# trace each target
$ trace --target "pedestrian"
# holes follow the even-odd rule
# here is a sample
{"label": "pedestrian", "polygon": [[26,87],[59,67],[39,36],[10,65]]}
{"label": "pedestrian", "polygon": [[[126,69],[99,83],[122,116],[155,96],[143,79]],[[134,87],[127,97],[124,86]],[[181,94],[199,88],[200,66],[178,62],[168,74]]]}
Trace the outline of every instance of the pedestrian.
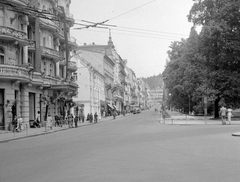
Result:
{"label": "pedestrian", "polygon": [[223,104],[222,107],[220,109],[219,114],[221,118],[222,122],[222,125],[226,125],[226,109]]}
{"label": "pedestrian", "polygon": [[85,119],[85,115],[83,114],[82,115],[82,116],[81,120],[82,118],[82,123],[84,123]]}
{"label": "pedestrian", "polygon": [[60,122],[59,124],[60,119],[58,115],[56,113],[55,118],[55,127],[58,126],[60,126]]}
{"label": "pedestrian", "polygon": [[73,128],[73,115],[71,114],[69,114],[68,118],[68,122],[69,128]]}
{"label": "pedestrian", "polygon": [[17,119],[17,126],[16,130],[17,132],[21,132],[22,130],[22,126],[23,120],[19,114],[19,117]]}
{"label": "pedestrian", "polygon": [[232,111],[233,111],[230,105],[227,110],[227,118],[230,126],[231,124],[231,119],[233,116]]}
{"label": "pedestrian", "polygon": [[94,123],[97,123],[98,117],[97,111],[96,113],[95,111],[94,118]]}
{"label": "pedestrian", "polygon": [[88,112],[87,116],[87,120],[85,121],[90,121],[90,114]]}
{"label": "pedestrian", "polygon": [[18,120],[17,122],[18,119],[16,115],[15,115],[13,119],[12,120],[12,130],[13,132],[17,131]]}
{"label": "pedestrian", "polygon": [[93,121],[93,116],[91,112],[89,116],[90,123],[94,122]]}
{"label": "pedestrian", "polygon": [[41,128],[41,120],[40,111],[38,111],[37,114],[36,121],[39,125]]}
{"label": "pedestrian", "polygon": [[106,113],[104,109],[103,114],[103,118],[107,117],[106,116]]}
{"label": "pedestrian", "polygon": [[78,127],[77,122],[78,124],[78,116],[75,116],[74,121],[76,129]]}
{"label": "pedestrian", "polygon": [[98,119],[100,123],[102,117],[100,111],[98,114]]}
{"label": "pedestrian", "polygon": [[47,124],[46,124],[48,129],[51,129],[52,131],[53,123],[52,119],[51,114],[48,114],[47,120]]}
{"label": "pedestrian", "polygon": [[113,110],[113,119],[117,118],[116,117],[116,112],[117,111]]}

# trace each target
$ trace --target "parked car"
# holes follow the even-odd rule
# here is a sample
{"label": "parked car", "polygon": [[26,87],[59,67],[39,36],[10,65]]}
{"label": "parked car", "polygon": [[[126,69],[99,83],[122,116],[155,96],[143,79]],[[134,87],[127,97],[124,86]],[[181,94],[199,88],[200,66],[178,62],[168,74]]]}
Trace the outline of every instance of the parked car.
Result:
{"label": "parked car", "polygon": [[133,114],[141,113],[141,109],[140,108],[136,108],[133,110]]}

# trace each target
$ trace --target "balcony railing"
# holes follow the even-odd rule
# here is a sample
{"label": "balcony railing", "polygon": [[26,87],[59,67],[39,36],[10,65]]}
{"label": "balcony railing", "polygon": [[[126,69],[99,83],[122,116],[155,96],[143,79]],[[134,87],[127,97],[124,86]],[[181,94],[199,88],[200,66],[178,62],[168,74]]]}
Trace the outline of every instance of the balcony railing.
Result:
{"label": "balcony railing", "polygon": [[67,13],[66,16],[66,18],[72,20],[70,21],[74,21],[73,14],[69,13]]}
{"label": "balcony railing", "polygon": [[28,72],[29,70],[27,68],[21,67],[17,65],[12,65],[0,64],[0,77],[6,77],[6,79],[11,79],[15,78],[21,80],[28,80],[30,81],[29,73]]}
{"label": "balcony railing", "polygon": [[29,40],[29,43],[28,48],[31,49],[36,49],[36,44],[34,40]]}
{"label": "balcony railing", "polygon": [[42,25],[53,29],[59,31],[59,26],[60,26],[59,22],[46,19],[42,18],[40,18],[40,22]]}
{"label": "balcony railing", "polygon": [[59,85],[59,88],[65,88],[65,85],[69,85],[75,88],[79,87],[78,86],[75,82],[71,81],[66,81],[62,82],[62,79],[58,77],[53,76],[45,75],[39,72],[29,72],[29,69],[25,67],[17,65],[14,65],[0,64],[0,79],[5,80],[3,79],[10,80],[18,80],[23,83],[25,82],[26,83],[30,82],[37,85],[49,86],[54,85]]}
{"label": "balcony railing", "polygon": [[0,36],[2,36],[6,35],[14,37],[19,39],[26,40],[27,40],[27,33],[13,29],[13,28],[2,26],[0,26]]}
{"label": "balcony railing", "polygon": [[76,38],[72,37],[70,37],[69,42],[71,45],[78,46],[76,40]]}
{"label": "balcony railing", "polygon": [[41,51],[43,56],[44,55],[51,58],[59,60],[60,56],[59,52],[57,50],[46,47],[41,46]]}
{"label": "balcony railing", "polygon": [[68,69],[75,71],[77,70],[77,67],[76,62],[70,61],[69,61],[68,65]]}

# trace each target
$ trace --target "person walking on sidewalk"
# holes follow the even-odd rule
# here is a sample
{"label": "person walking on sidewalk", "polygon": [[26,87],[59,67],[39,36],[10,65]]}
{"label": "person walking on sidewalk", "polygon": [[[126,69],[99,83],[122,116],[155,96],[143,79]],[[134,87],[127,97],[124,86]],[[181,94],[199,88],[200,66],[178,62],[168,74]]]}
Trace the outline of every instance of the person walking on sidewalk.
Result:
{"label": "person walking on sidewalk", "polygon": [[78,116],[75,116],[74,120],[75,126],[76,129],[78,126],[77,122],[78,124]]}
{"label": "person walking on sidewalk", "polygon": [[46,126],[47,124],[47,128],[52,130],[53,125],[53,121],[51,116],[52,115],[48,114],[47,121]]}
{"label": "person walking on sidewalk", "polygon": [[222,107],[220,109],[219,114],[221,118],[222,122],[222,125],[226,125],[226,109],[223,104]]}
{"label": "person walking on sidewalk", "polygon": [[90,123],[94,122],[93,121],[93,117],[92,113],[90,113],[89,118]]}
{"label": "person walking on sidewalk", "polygon": [[232,112],[233,110],[232,111],[231,106],[229,106],[227,110],[227,116],[229,124],[230,126],[231,124],[231,119],[233,116]]}
{"label": "person walking on sidewalk", "polygon": [[98,114],[98,120],[100,123],[101,120],[101,116],[102,118],[100,111]]}
{"label": "person walking on sidewalk", "polygon": [[95,111],[94,118],[94,123],[97,123],[98,117],[97,111],[96,113]]}

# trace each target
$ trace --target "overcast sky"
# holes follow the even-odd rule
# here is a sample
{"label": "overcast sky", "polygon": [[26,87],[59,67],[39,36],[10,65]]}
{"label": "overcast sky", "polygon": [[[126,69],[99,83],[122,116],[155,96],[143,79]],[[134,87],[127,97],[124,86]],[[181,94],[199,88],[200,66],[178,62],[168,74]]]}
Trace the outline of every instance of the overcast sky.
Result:
{"label": "overcast sky", "polygon": [[[96,22],[102,22],[106,20],[110,20],[106,24],[114,25],[118,27],[111,27],[111,32],[112,40],[119,55],[124,59],[128,60],[128,66],[135,72],[137,77],[148,77],[162,73],[165,67],[167,57],[167,52],[172,41],[178,40],[188,37],[192,24],[188,22],[186,15],[187,16],[193,4],[193,0],[72,0],[71,2],[70,10],[74,17],[76,23],[89,24],[80,20]],[[109,37],[109,29],[92,28],[77,30],[73,28],[83,27],[79,25],[75,25],[71,30],[71,35],[76,38],[79,45],[83,45],[84,43],[91,44],[93,41],[95,44],[106,45]]]}

